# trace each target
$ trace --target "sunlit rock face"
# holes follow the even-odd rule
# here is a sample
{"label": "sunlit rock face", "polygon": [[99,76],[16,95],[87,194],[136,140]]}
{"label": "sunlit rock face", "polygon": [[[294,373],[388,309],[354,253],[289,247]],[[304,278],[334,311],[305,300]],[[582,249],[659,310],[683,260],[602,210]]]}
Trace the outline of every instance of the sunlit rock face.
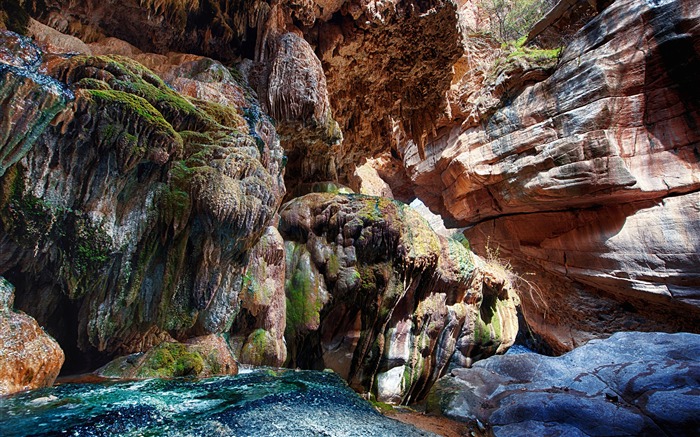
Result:
{"label": "sunlit rock face", "polygon": [[483,251],[487,243],[500,247],[500,256],[511,257],[521,276],[531,282],[534,299],[526,299],[524,305],[527,321],[556,351],[562,352],[595,336],[620,330],[697,330],[700,297],[698,189],[700,185],[698,157],[700,101],[693,78],[700,65],[699,4],[690,1],[648,2],[630,0],[614,2],[577,33],[564,51],[555,72],[547,79],[528,85],[475,127],[470,121],[440,130],[426,148],[427,159],[422,159],[420,149],[409,142],[403,156],[409,174],[418,185],[441,195],[424,198],[428,205],[463,225],[475,225],[466,233],[473,247]]}
{"label": "sunlit rock face", "polygon": [[[261,112],[251,92],[217,61],[194,56],[171,57],[158,64],[160,58],[141,54],[144,61],[156,64],[182,94],[174,90],[153,72],[132,59],[115,55],[44,56],[42,64],[41,50],[23,38],[17,43],[31,48],[34,61],[17,66],[5,61],[3,71],[19,70],[33,81],[5,81],[2,91],[17,100],[28,85],[35,86],[30,104],[3,107],[3,125],[14,126],[15,109],[30,108],[21,115],[28,126],[25,132],[44,131],[26,136],[33,144],[10,148],[14,155],[0,182],[2,194],[0,241],[0,269],[17,287],[16,307],[27,310],[66,347],[70,356],[84,355],[75,366],[91,366],[108,356],[145,350],[161,341],[229,331],[240,308],[239,296],[248,255],[273,220],[285,191],[282,178],[282,151],[270,119]],[[223,90],[218,100],[209,98],[216,83]],[[56,105],[66,107],[54,119]]]}
{"label": "sunlit rock face", "polygon": [[281,212],[280,231],[286,242],[287,271],[286,278],[287,314],[286,337],[291,365],[314,368],[329,367],[336,371],[356,389],[374,393],[378,399],[397,403],[420,399],[451,362],[465,366],[473,359],[505,350],[513,343],[517,328],[514,294],[506,274],[488,266],[456,241],[438,237],[419,214],[406,205],[383,198],[352,194],[312,193],[286,203]]}
{"label": "sunlit rock face", "polygon": [[58,375],[64,360],[64,354],[56,341],[43,331],[34,319],[23,313],[13,310],[14,286],[0,276],[0,397],[22,391],[51,386]]}

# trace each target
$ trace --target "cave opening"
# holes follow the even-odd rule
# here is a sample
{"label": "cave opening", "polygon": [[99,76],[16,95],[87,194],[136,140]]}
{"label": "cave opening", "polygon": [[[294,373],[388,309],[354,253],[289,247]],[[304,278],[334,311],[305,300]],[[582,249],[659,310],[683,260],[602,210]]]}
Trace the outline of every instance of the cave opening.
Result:
{"label": "cave opening", "polygon": [[5,278],[15,286],[15,295],[14,308],[23,312],[35,319],[40,326],[52,337],[57,341],[65,356],[65,360],[60,372],[59,376],[75,375],[94,371],[108,362],[110,357],[91,346],[85,347],[86,340],[81,338],[80,331],[81,327],[80,318],[81,308],[83,304],[83,299],[71,300],[61,291],[58,285],[49,280],[38,281],[26,273],[14,269],[4,273]]}

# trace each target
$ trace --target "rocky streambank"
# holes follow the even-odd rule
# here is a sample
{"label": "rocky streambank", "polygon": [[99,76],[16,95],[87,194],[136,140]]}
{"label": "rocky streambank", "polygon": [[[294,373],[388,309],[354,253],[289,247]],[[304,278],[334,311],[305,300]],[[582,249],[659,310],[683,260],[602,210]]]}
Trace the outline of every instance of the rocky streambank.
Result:
{"label": "rocky streambank", "polygon": [[489,425],[496,436],[531,435],[659,435],[692,436],[700,432],[700,395],[700,334],[680,334],[625,332],[616,334],[605,340],[595,340],[560,357],[548,357],[532,353],[495,356],[479,362],[469,369],[456,369],[435,384],[429,403],[429,408],[460,420],[478,420]]}

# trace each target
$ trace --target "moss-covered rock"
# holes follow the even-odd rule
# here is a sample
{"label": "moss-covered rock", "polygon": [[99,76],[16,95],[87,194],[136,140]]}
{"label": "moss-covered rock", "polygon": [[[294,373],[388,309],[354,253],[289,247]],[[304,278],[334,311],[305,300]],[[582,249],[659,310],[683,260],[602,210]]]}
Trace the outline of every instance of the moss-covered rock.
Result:
{"label": "moss-covered rock", "polygon": [[406,205],[389,199],[353,194],[311,193],[286,203],[281,212],[280,231],[287,241],[287,327],[285,335],[289,349],[289,365],[316,368],[331,368],[347,379],[355,389],[374,394],[379,401],[397,403],[415,401],[426,395],[433,382],[446,371],[453,359],[488,355],[507,347],[514,341],[515,332],[505,328],[515,322],[514,298],[505,277],[499,282],[490,275],[487,290],[481,261],[459,242],[439,237],[419,214]]}
{"label": "moss-covered rock", "polygon": [[[78,371],[87,371],[91,361],[149,349],[169,338],[186,339],[194,335],[228,332],[242,308],[239,296],[250,253],[273,219],[284,194],[282,150],[270,119],[261,114],[253,95],[237,85],[228,70],[211,59],[207,72],[222,68],[220,76],[180,69],[190,85],[202,79],[209,88],[218,87],[245,98],[214,101],[181,94],[146,67],[127,57],[79,55],[53,58],[42,66],[41,50],[28,44],[31,52],[8,67],[0,65],[0,95],[8,95],[10,107],[3,107],[3,118],[26,130],[20,134],[0,132],[0,180],[0,269],[18,284],[18,305],[32,313],[60,342],[70,344],[67,366]],[[41,81],[23,71],[40,68],[48,73]],[[258,328],[270,329],[280,344],[283,330],[253,325],[246,335]],[[42,114],[20,114],[19,107],[41,108]],[[241,115],[247,111],[259,114],[251,125]],[[30,43],[16,38],[18,48]],[[177,80],[177,68],[167,77]]]}
{"label": "moss-covered rock", "polygon": [[210,336],[194,338],[185,343],[169,341],[161,343],[144,353],[139,353],[117,358],[95,372],[99,376],[110,378],[131,379],[160,378],[189,377],[207,377],[217,375],[225,375],[236,374],[238,370],[237,364],[225,339],[220,336],[210,335]]}

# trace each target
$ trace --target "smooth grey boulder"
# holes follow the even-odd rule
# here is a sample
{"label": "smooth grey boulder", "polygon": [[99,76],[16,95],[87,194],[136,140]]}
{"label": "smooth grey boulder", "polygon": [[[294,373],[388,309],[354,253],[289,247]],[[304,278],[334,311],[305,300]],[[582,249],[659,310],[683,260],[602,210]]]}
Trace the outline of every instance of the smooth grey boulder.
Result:
{"label": "smooth grey boulder", "polygon": [[436,383],[429,397],[428,408],[459,420],[479,420],[490,425],[497,436],[539,435],[576,436],[668,435],[679,436],[700,435],[700,335],[685,333],[670,334],[660,333],[621,332],[603,340],[595,340],[560,357],[551,357],[533,354],[495,356],[478,362],[471,368],[456,369]]}

